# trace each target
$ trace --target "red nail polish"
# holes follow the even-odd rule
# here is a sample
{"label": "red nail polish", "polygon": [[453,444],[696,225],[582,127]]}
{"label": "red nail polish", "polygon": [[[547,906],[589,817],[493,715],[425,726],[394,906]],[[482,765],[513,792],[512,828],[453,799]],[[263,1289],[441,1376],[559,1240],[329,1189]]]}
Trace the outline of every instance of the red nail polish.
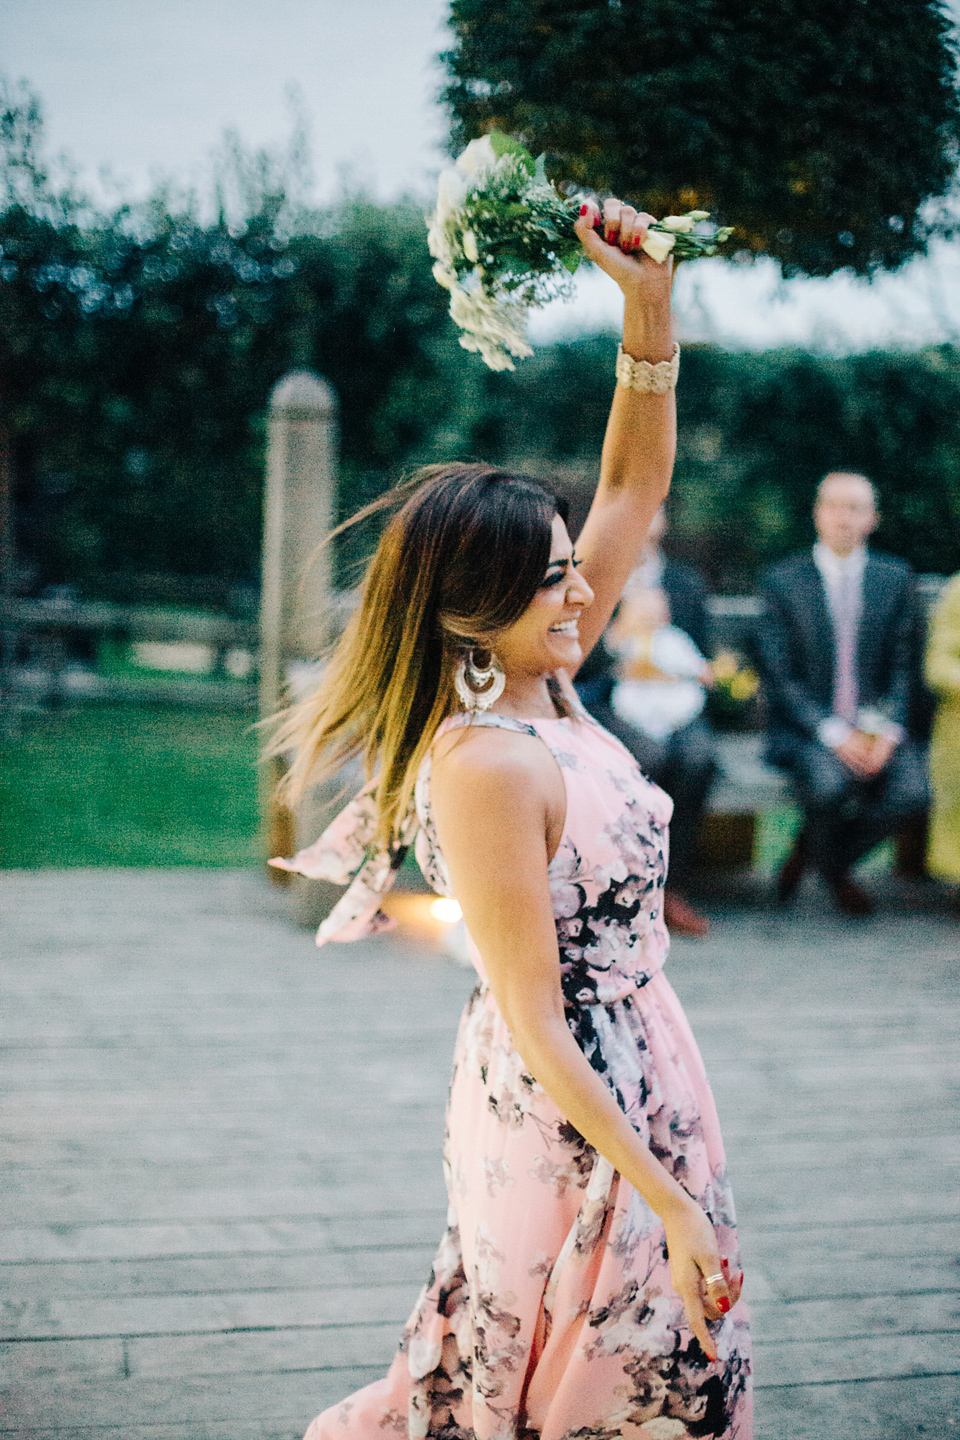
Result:
{"label": "red nail polish", "polygon": [[729,1299],[723,1295],[717,1300],[717,1305],[722,1314],[727,1314],[731,1308]]}
{"label": "red nail polish", "polygon": [[585,203],[581,205],[579,213],[581,217],[587,213],[588,209],[588,205]]}

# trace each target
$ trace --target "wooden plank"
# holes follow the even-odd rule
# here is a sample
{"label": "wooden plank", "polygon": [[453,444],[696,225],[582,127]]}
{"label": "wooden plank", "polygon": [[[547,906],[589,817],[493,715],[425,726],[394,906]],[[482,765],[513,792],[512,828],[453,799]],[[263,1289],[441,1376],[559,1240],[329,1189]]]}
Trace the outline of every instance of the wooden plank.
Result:
{"label": "wooden plank", "polygon": [[425,1277],[401,1284],[274,1291],[244,1291],[210,1295],[179,1292],[174,1295],[63,1299],[48,1293],[45,1298],[16,1300],[4,1305],[0,1334],[5,1339],[33,1339],[197,1332],[258,1327],[359,1323],[369,1318],[401,1324],[407,1319]]}
{"label": "wooden plank", "polygon": [[37,1381],[72,1375],[121,1379],[128,1373],[124,1342],[118,1337],[95,1339],[81,1339],[29,1341],[22,1343],[0,1343],[0,1386],[15,1386],[28,1381]]}
{"label": "wooden plank", "polygon": [[297,1425],[301,1434],[312,1415],[382,1374],[380,1366],[362,1369],[292,1371],[283,1373],[182,1377],[172,1383],[169,1379],[49,1379],[0,1389],[0,1434],[30,1435],[32,1429],[53,1429],[61,1437],[71,1427],[134,1427],[138,1436],[148,1425],[180,1426],[184,1440],[196,1440],[198,1424],[286,1420]]}
{"label": "wooden plank", "polygon": [[268,1333],[225,1335],[168,1336],[129,1340],[127,1346],[131,1375],[149,1377],[176,1377],[183,1374],[217,1375],[296,1370],[341,1370],[348,1367],[372,1367],[378,1376],[387,1372],[400,1341],[401,1327],[394,1323],[370,1323],[361,1325],[344,1325],[322,1329],[281,1329]]}
{"label": "wooden plank", "polygon": [[144,1258],[260,1252],[344,1250],[404,1246],[430,1246],[442,1233],[445,1208],[424,1208],[408,1213],[295,1218],[278,1216],[235,1221],[159,1224],[113,1221],[62,1225],[0,1226],[0,1260],[9,1263],[46,1263],[59,1260]]}
{"label": "wooden plank", "polygon": [[[444,1197],[442,1178],[415,1168],[407,1177],[385,1177],[382,1168],[372,1164],[369,1174],[349,1184],[311,1184],[307,1175],[299,1185],[264,1185],[264,1168],[251,1169],[247,1186],[239,1176],[237,1185],[229,1188],[193,1182],[194,1176],[182,1175],[175,1187],[170,1176],[157,1175],[155,1187],[147,1171],[140,1180],[110,1187],[108,1221],[124,1217],[145,1222],[238,1219],[249,1215],[293,1217],[317,1215],[376,1214],[379,1203],[395,1212],[406,1207],[413,1215],[422,1203],[437,1211]],[[21,1225],[29,1218],[59,1225],[95,1220],[105,1201],[95,1182],[75,1193],[38,1192],[31,1203],[30,1188],[23,1186],[18,1200],[11,1193],[6,1202],[11,1221]]]}
{"label": "wooden plank", "polygon": [[[56,1264],[56,1285],[61,1300],[108,1294],[114,1297],[175,1294],[212,1294],[239,1291],[302,1289],[360,1286],[383,1283],[422,1283],[429,1272],[436,1250],[436,1246],[363,1248],[349,1251],[299,1250],[292,1254],[219,1254],[197,1257],[180,1254],[163,1259],[148,1259],[60,1262]],[[45,1267],[30,1262],[0,1268],[0,1281],[6,1294],[21,1298],[48,1293],[52,1278]]]}
{"label": "wooden plank", "polygon": [[796,1384],[758,1391],[755,1440],[913,1440],[928,1436],[940,1440],[950,1440],[960,1427],[960,1379],[954,1375],[860,1382]]}
{"label": "wooden plank", "polygon": [[766,1228],[755,1222],[748,1227],[752,1249],[766,1260],[772,1257],[806,1264],[817,1257],[835,1259],[848,1255],[853,1261],[869,1263],[873,1258],[938,1256],[944,1258],[960,1255],[960,1218],[939,1221],[902,1221],[892,1224],[861,1223],[832,1226],[825,1225],[784,1227],[779,1225]]}
{"label": "wooden plank", "polygon": [[911,1335],[929,1337],[940,1333],[960,1356],[957,1333],[960,1329],[960,1317],[955,1289],[944,1285],[951,1277],[940,1272],[941,1289],[925,1293],[913,1293],[903,1290],[847,1296],[817,1297],[788,1301],[779,1296],[774,1300],[756,1302],[751,1307],[758,1324],[762,1343],[776,1345],[832,1338],[842,1339],[902,1337]]}

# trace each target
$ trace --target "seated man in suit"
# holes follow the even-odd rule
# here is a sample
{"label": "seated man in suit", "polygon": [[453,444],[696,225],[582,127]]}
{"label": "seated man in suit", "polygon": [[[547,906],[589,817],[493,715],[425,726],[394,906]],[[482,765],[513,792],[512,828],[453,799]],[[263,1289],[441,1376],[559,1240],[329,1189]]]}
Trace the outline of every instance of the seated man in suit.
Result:
{"label": "seated man in suit", "polygon": [[[683,892],[692,868],[697,834],[716,769],[715,744],[710,726],[699,712],[656,737],[628,719],[613,706],[613,692],[618,679],[618,658],[602,640],[593,650],[577,675],[577,689],[587,709],[628,748],[644,771],[673,798],[668,885],[664,893],[664,919],[675,933],[704,936],[710,927],[707,919],[695,910]],[[664,556],[659,546],[667,522],[662,507],[651,524],[645,552],[629,580],[627,591],[662,593],[669,613],[664,618],[684,633],[703,655],[709,655],[709,620],[706,607],[707,590],[701,574],[694,568]]]}
{"label": "seated man in suit", "polygon": [[808,865],[820,871],[841,911],[852,916],[871,913],[870,897],[851,879],[851,868],[875,846],[928,806],[925,755],[907,732],[915,659],[917,601],[910,567],[897,558],[869,552],[865,543],[879,520],[871,481],[859,474],[832,471],[819,485],[813,515],[818,540],[811,551],[777,563],[766,576],[756,649],[768,704],[768,759],[791,773],[804,814],[804,825],[778,879],[778,899],[791,899]]}

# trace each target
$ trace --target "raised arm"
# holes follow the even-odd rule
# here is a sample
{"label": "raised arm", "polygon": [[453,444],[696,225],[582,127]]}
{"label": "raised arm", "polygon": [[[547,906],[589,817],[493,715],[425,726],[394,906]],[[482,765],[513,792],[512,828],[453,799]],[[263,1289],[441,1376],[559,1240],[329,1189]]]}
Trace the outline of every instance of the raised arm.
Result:
{"label": "raised arm", "polygon": [[[715,1236],[707,1215],[652,1154],[581,1051],[566,1022],[560,979],[559,953],[547,871],[551,833],[558,839],[566,810],[563,781],[553,757],[532,737],[481,729],[437,742],[431,792],[438,836],[468,928],[480,950],[497,1004],[523,1061],[568,1122],[633,1185],[662,1220],[666,1232],[673,1282],[684,1303],[690,1325],[709,1357],[715,1352],[704,1318],[718,1319],[722,1310],[702,1294],[702,1278],[722,1270]],[[739,1297],[739,1283],[732,1279],[725,1288],[732,1304]]]}
{"label": "raised arm", "polygon": [[[600,637],[642,549],[649,525],[669,489],[676,447],[676,411],[674,390],[662,395],[640,392],[616,385],[603,447],[598,489],[575,549],[596,599],[580,621],[581,643],[585,656]],[[628,356],[654,364],[671,359],[674,347],[670,309],[672,260],[658,264],[638,248],[653,217],[608,199],[603,206],[604,237],[593,228],[598,208],[588,205],[576,228],[587,255],[619,285],[624,294],[623,350]]]}

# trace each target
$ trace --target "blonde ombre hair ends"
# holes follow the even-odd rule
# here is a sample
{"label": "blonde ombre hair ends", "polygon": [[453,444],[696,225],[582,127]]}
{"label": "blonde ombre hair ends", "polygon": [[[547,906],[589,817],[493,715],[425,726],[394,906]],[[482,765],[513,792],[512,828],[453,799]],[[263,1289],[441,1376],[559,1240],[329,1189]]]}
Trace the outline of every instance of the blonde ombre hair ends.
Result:
{"label": "blonde ombre hair ends", "polygon": [[310,786],[338,771],[350,759],[361,756],[369,779],[377,777],[378,838],[387,845],[394,841],[410,808],[417,772],[443,720],[459,708],[453,685],[454,669],[470,642],[495,645],[496,633],[518,620],[542,582],[550,558],[552,517],[566,514],[565,504],[536,480],[482,464],[451,464],[426,467],[404,484],[355,516],[349,525],[379,509],[401,505],[385,528],[364,579],[360,600],[313,693],[281,713],[265,754],[286,756],[290,764],[278,788],[284,801],[292,804]]}

